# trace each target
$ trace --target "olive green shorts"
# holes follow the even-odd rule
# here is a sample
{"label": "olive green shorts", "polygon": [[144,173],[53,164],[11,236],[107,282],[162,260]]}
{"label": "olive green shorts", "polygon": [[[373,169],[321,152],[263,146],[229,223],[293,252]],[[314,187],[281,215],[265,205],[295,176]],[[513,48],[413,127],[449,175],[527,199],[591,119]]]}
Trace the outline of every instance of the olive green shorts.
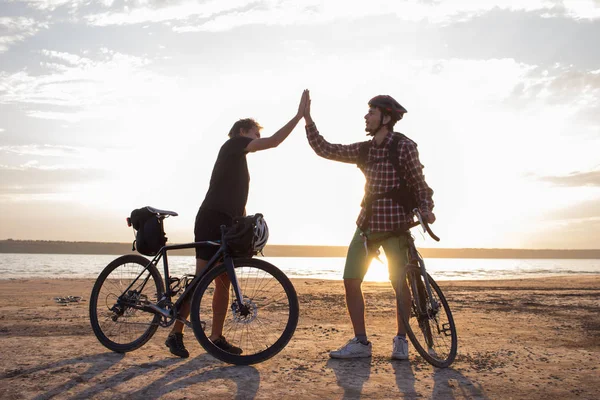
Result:
{"label": "olive green shorts", "polygon": [[[343,277],[345,279],[359,279],[362,281],[375,254],[371,251],[368,257],[365,251],[363,239],[360,228],[357,228],[348,249]],[[388,271],[390,281],[394,281],[399,278],[399,273],[403,271],[408,261],[407,240],[407,235],[401,235],[388,238],[379,243],[383,247],[388,263]],[[388,233],[386,232],[378,232],[374,233],[368,233],[369,240],[374,241]]]}

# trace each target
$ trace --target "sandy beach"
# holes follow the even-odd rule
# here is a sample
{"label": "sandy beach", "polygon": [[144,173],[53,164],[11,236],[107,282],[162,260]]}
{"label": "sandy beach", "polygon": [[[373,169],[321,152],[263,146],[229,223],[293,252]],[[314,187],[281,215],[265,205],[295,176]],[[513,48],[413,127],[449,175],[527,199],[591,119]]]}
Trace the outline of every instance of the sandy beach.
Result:
{"label": "sandy beach", "polygon": [[[358,360],[331,360],[327,353],[352,337],[350,322],[345,309],[342,281],[294,279],[301,306],[300,321],[294,337],[282,352],[264,363],[242,367],[225,364],[207,355],[189,331],[185,340],[192,356],[185,360],[172,357],[163,345],[168,329],[162,329],[142,348],[127,354],[111,353],[96,340],[88,320],[88,302],[93,280],[0,280],[0,399],[181,399],[186,398],[287,399],[396,398],[471,399],[597,399],[600,395],[600,275],[499,281],[462,281],[440,282],[454,312],[459,336],[459,348],[456,360],[449,369],[436,369],[428,364],[411,348],[409,362],[390,360],[392,338],[395,333],[394,306],[391,287],[385,283],[364,283],[368,333],[373,345],[373,358]],[[57,304],[54,297],[82,296],[79,303]]]}

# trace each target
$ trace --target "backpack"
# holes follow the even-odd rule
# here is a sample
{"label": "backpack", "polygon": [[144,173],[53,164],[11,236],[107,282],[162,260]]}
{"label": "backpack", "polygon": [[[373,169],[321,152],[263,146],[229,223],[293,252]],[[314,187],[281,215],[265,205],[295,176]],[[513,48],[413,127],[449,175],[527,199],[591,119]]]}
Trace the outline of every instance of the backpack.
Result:
{"label": "backpack", "polygon": [[135,231],[135,239],[132,245],[132,250],[136,250],[143,255],[152,256],[156,255],[159,251],[167,242],[167,238],[164,231],[162,218],[160,218],[154,213],[149,210],[147,206],[142,208],[133,210],[130,217],[127,219],[128,225],[132,226]]}
{"label": "backpack", "polygon": [[[391,142],[388,153],[388,159],[394,168],[399,180],[399,186],[389,191],[369,196],[365,192],[361,205],[366,208],[367,216],[366,214],[365,222],[367,225],[372,212],[371,207],[372,203],[376,200],[384,198],[390,198],[402,206],[407,213],[411,212],[414,208],[418,208],[418,204],[416,194],[407,183],[405,177],[405,172],[400,164],[398,150],[398,144],[400,139],[404,139],[416,143],[404,135],[400,133],[393,132]],[[362,142],[359,148],[359,153],[357,161],[357,166],[365,174],[366,170],[369,149],[371,145],[371,141]],[[378,162],[378,159],[373,162]],[[366,226],[362,228],[367,229]]]}

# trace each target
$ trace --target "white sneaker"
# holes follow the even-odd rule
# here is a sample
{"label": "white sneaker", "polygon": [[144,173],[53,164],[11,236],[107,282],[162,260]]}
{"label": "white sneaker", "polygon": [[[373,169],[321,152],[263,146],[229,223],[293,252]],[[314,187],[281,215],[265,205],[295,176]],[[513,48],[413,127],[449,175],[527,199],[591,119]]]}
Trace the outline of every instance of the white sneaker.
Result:
{"label": "white sneaker", "polygon": [[395,336],[393,340],[393,349],[392,353],[391,358],[397,360],[408,360],[408,344],[407,340],[399,336]]}
{"label": "white sneaker", "polygon": [[360,342],[357,338],[354,338],[349,341],[343,346],[337,350],[330,352],[330,358],[338,358],[342,359],[355,358],[371,357],[372,353],[372,345],[370,341],[367,345]]}

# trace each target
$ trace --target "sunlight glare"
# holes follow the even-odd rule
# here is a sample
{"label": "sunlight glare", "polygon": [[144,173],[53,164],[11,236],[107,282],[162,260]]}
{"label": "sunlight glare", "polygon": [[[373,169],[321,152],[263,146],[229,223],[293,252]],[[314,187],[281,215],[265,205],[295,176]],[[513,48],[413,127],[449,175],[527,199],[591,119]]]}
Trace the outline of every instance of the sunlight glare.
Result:
{"label": "sunlight glare", "polygon": [[381,261],[380,263],[377,259],[373,259],[365,276],[364,281],[371,282],[385,282],[389,281],[389,277],[388,270],[387,260],[383,252],[380,256]]}

